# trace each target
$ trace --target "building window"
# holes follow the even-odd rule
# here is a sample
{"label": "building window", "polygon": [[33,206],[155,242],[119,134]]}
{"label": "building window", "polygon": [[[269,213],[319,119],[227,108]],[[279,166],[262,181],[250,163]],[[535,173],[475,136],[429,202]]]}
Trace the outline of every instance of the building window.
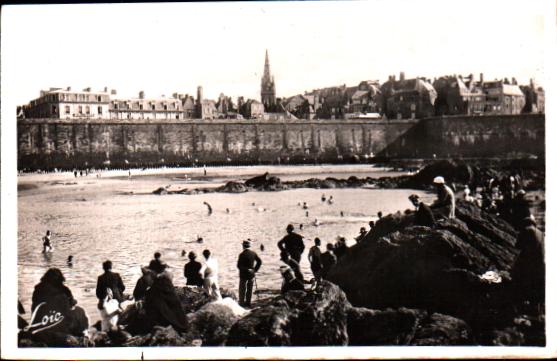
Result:
{"label": "building window", "polygon": [[83,114],[83,106],[79,105],[78,108],[78,112],[79,114]]}
{"label": "building window", "polygon": [[70,114],[70,106],[66,105],[65,108],[65,114]]}
{"label": "building window", "polygon": [[164,106],[164,110],[168,110],[168,106],[166,103]]}
{"label": "building window", "polygon": [[86,114],[90,114],[90,106],[86,106],[85,110],[86,108]]}
{"label": "building window", "polygon": [[139,104],[139,109],[142,110],[143,110],[143,104]]}
{"label": "building window", "polygon": [[155,104],[154,104],[151,106],[152,110],[155,110]]}
{"label": "building window", "polygon": [[52,114],[56,114],[57,110],[57,108],[54,104],[52,107]]}
{"label": "building window", "polygon": [[103,106],[98,106],[98,114],[101,115],[103,114],[102,107]]}
{"label": "building window", "polygon": [[117,110],[118,110],[118,105],[116,102],[114,105],[114,109]]}
{"label": "building window", "polygon": [[98,102],[101,102],[102,99],[101,96],[98,96],[97,98]]}

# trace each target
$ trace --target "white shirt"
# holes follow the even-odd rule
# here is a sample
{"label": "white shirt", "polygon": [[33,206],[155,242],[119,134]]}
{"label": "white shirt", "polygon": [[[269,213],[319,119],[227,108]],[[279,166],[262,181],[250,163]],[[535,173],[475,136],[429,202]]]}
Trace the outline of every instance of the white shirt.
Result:
{"label": "white shirt", "polygon": [[201,271],[205,278],[212,278],[216,279],[218,277],[218,273],[219,267],[217,259],[210,256],[209,259],[205,260],[204,266],[203,267]]}

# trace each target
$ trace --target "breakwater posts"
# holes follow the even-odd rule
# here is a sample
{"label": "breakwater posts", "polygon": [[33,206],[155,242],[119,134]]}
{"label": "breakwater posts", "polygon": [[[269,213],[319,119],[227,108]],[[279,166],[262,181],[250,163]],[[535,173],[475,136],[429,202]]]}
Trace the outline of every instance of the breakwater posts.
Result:
{"label": "breakwater posts", "polygon": [[416,124],[415,120],[365,122],[356,120],[271,122],[261,122],[229,120],[207,121],[202,120],[182,121],[151,121],[32,119],[18,120],[18,169],[68,169],[87,166],[98,167],[155,166],[190,166],[194,164],[271,164],[329,163],[342,162],[351,159],[363,159],[380,151]]}

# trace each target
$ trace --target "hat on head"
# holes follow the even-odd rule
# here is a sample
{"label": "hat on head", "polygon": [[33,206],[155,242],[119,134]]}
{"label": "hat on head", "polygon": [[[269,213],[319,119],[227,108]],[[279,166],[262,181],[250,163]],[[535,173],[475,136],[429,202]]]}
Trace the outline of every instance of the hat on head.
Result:
{"label": "hat on head", "polygon": [[519,189],[521,190],[518,190],[517,195],[525,195],[526,193],[527,192],[523,189]]}
{"label": "hat on head", "polygon": [[244,240],[242,241],[242,245],[245,247],[251,247],[252,243],[253,242],[249,239]]}
{"label": "hat on head", "polygon": [[445,182],[444,177],[440,176],[438,176],[434,178],[433,183],[438,184],[445,184]]}

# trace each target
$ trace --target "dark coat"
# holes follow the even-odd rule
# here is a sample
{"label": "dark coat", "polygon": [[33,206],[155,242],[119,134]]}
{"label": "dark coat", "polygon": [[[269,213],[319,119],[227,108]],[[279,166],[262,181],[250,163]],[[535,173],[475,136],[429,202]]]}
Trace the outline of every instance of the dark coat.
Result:
{"label": "dark coat", "polygon": [[522,228],[518,236],[516,245],[520,252],[511,271],[511,277],[516,289],[516,293],[529,300],[538,302],[543,301],[545,294],[545,270],[544,247],[544,237],[542,232],[533,225],[526,227]]}
{"label": "dark coat", "polygon": [[186,317],[172,282],[168,277],[156,277],[151,287],[147,290],[145,300],[145,307],[146,315],[145,326],[149,329],[157,325],[165,327],[171,325],[176,330],[182,332],[186,330]]}
{"label": "dark coat", "polygon": [[327,252],[322,253],[321,257],[322,267],[323,265],[322,273],[323,277],[325,277],[331,268],[337,261],[337,257],[333,254],[327,251]]}
{"label": "dark coat", "polygon": [[199,287],[203,286],[203,279],[201,276],[200,271],[202,267],[201,263],[194,260],[190,260],[189,262],[185,264],[184,269],[184,276],[187,280],[186,285],[200,286]]}
{"label": "dark coat", "polygon": [[119,274],[110,271],[106,271],[106,272],[99,276],[98,278],[96,290],[96,295],[99,300],[99,304],[98,305],[99,309],[102,309],[102,303],[107,295],[106,289],[109,288],[113,291],[113,298],[121,302],[124,300],[123,296],[123,292],[125,289],[123,282]]}
{"label": "dark coat", "polygon": [[262,262],[259,256],[253,251],[249,249],[244,249],[240,254],[238,258],[237,267],[240,272],[240,279],[251,279],[255,277],[255,273],[258,271],[261,266]]}
{"label": "dark coat", "polygon": [[294,232],[288,234],[279,241],[277,245],[280,250],[288,252],[290,255],[294,255],[298,257],[302,254],[305,248],[302,236]]}
{"label": "dark coat", "polygon": [[415,224],[419,226],[421,226],[432,227],[435,223],[435,218],[432,211],[430,207],[422,202],[420,202],[417,210],[415,216]]}
{"label": "dark coat", "polygon": [[133,292],[133,296],[136,301],[144,299],[146,294],[147,289],[152,286],[154,279],[154,275],[150,274],[144,274],[137,282]]}

